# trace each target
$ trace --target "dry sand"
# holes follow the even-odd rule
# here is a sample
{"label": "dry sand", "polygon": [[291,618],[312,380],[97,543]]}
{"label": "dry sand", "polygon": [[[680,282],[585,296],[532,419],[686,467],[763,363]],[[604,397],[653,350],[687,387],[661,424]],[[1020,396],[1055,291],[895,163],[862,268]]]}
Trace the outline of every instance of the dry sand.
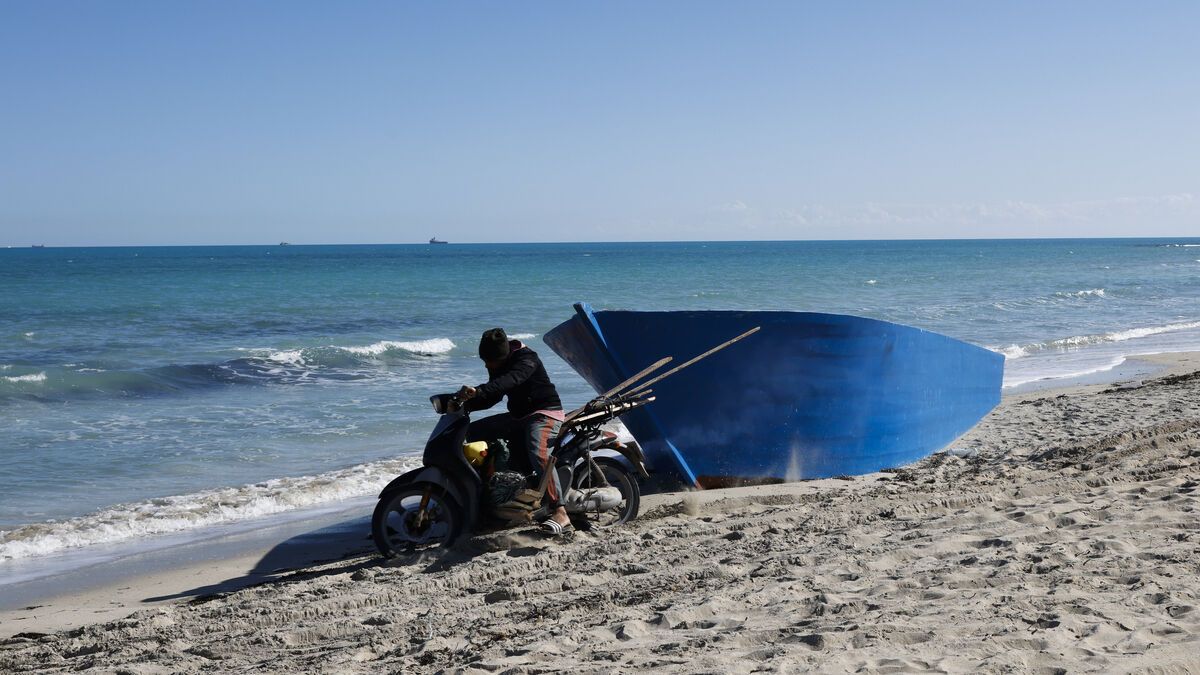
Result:
{"label": "dry sand", "polygon": [[[0,643],[0,669],[154,673],[203,671],[334,672],[431,672],[445,669],[502,672],[627,672],[652,669],[673,672],[843,671],[1200,672],[1200,372],[1117,386],[1097,386],[1011,397],[948,452],[901,470],[857,478],[647,498],[638,522],[600,534],[576,533],[560,544],[516,531],[474,538],[447,555],[384,563],[361,547],[340,561],[307,568],[262,585],[153,606],[117,620],[44,635],[39,625],[62,626],[72,598],[56,600],[58,613],[5,613],[4,622],[25,631]],[[1177,373],[1200,369],[1196,355],[1171,355]],[[194,569],[174,592],[196,587]],[[124,593],[156,595],[134,582]]]}

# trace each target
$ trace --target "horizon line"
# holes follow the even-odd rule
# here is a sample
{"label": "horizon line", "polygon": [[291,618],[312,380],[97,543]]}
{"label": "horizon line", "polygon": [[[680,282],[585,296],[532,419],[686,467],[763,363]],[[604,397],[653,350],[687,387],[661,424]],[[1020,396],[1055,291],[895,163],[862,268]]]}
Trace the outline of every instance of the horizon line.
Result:
{"label": "horizon line", "polygon": [[0,245],[1,250],[14,250],[52,248],[59,249],[82,248],[193,248],[204,247],[217,248],[254,247],[275,248],[286,246],[427,246],[454,245],[503,245],[623,244],[744,243],[807,243],[900,242],[1035,241],[1090,241],[1113,240],[1200,239],[1200,236],[1174,235],[1154,235],[1150,236],[1065,237],[939,237],[834,239],[830,238],[800,239],[713,239],[574,241],[466,241],[432,244],[428,241],[412,242],[349,242],[345,243],[325,242],[303,243],[282,242],[273,244],[265,243],[221,243],[135,244],[12,244]]}

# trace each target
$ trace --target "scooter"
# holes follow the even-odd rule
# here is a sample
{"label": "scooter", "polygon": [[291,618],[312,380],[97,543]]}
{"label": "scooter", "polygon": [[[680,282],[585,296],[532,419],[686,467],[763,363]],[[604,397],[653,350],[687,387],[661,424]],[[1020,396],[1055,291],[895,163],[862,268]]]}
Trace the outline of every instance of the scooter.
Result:
{"label": "scooter", "polygon": [[[525,525],[551,516],[545,500],[550,475],[547,469],[536,487],[524,491],[527,500],[497,498],[489,492],[505,489],[494,480],[487,480],[488,468],[480,459],[479,445],[465,443],[471,418],[456,395],[442,394],[430,397],[435,412],[441,415],[425,447],[422,467],[395,478],[382,492],[372,519],[372,536],[382,556],[388,557],[409,553],[420,547],[451,546],[465,531]],[[622,443],[615,434],[602,428],[605,423],[654,400],[652,395],[597,397],[567,419],[551,442],[551,469],[557,472],[565,493],[559,500],[580,530],[613,526],[636,519],[641,501],[637,476],[648,477],[645,459],[637,442]]]}
{"label": "scooter", "polygon": [[435,412],[441,416],[425,446],[422,467],[399,476],[383,489],[372,518],[372,536],[381,554],[387,558],[409,553],[420,547],[450,546],[464,534],[486,526],[514,526],[550,517],[549,505],[543,503],[552,471],[556,471],[565,493],[560,500],[578,529],[613,526],[635,519],[638,513],[641,495],[637,477],[649,478],[644,455],[636,442],[622,443],[602,426],[626,413],[655,401],[651,385],[759,331],[758,326],[650,379],[645,379],[673,360],[666,356],[567,415],[556,437],[551,440],[549,465],[536,488],[522,491],[532,499],[493,499],[501,486],[488,479],[486,463],[473,463],[468,454],[478,459],[479,449],[465,443],[470,420],[457,395],[443,394],[430,397]]}

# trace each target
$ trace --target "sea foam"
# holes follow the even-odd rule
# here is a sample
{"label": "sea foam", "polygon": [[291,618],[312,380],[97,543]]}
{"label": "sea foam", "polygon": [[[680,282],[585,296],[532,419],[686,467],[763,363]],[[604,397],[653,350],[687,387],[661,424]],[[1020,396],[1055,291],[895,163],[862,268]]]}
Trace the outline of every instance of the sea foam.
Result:
{"label": "sea foam", "polygon": [[1051,373],[1045,373],[1037,371],[1026,373],[1016,374],[1011,371],[1006,371],[1002,388],[1007,389],[1016,387],[1031,383],[1082,377],[1098,373],[1110,371],[1126,362],[1126,356],[1114,356],[1104,361],[1085,364]]}
{"label": "sea foam", "polygon": [[311,507],[378,492],[394,477],[420,465],[417,457],[372,462],[318,475],[274,479],[259,483],[122,504],[69,520],[27,525],[0,532],[0,560],[28,558],[95,544],[119,542],[245,520]]}
{"label": "sea foam", "polygon": [[1126,341],[1170,332],[1200,328],[1200,321],[1129,329],[1094,335],[1073,336],[1069,337],[1022,345],[1015,344],[1004,347],[991,347],[991,349],[1005,355],[1009,359],[1015,359],[1046,351],[1063,351],[1091,345]]}

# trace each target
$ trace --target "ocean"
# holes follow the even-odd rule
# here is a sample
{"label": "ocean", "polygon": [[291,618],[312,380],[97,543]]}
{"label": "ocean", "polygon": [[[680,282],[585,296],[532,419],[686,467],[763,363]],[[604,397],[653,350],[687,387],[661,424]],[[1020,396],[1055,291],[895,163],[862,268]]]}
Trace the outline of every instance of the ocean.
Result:
{"label": "ocean", "polygon": [[587,385],[539,341],[541,334],[572,315],[572,302],[585,301],[600,309],[764,309],[844,313],[915,325],[995,350],[1007,356],[1005,386],[1008,392],[1108,372],[1132,355],[1200,349],[1200,239],[1065,240],[521,244],[0,249],[0,584],[13,566],[94,546],[137,545],[214,526],[262,522],[371,495],[395,475],[414,466],[434,419],[427,396],[486,378],[474,349],[481,331],[499,325],[541,353],[568,406],[591,395]]}

